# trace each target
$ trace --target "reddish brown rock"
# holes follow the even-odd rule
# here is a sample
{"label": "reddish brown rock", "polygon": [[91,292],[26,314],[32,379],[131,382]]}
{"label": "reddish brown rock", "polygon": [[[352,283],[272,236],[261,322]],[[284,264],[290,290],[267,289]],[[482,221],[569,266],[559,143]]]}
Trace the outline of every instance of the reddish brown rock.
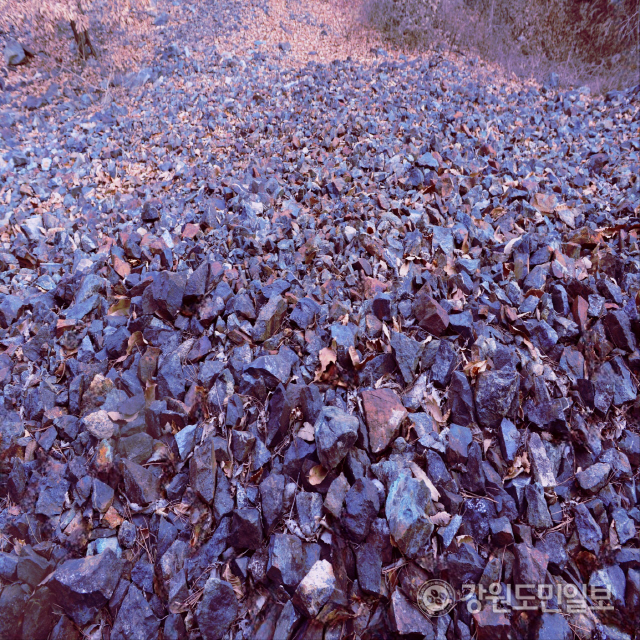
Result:
{"label": "reddish brown rock", "polygon": [[371,451],[376,454],[382,451],[398,436],[400,425],[408,413],[397,394],[393,390],[385,388],[375,390],[371,389],[363,391],[362,396],[366,421],[368,427]]}
{"label": "reddish brown rock", "polygon": [[384,283],[379,280],[375,278],[365,277],[364,280],[364,294],[366,299],[373,298],[377,293],[382,293],[387,290],[389,284]]}
{"label": "reddish brown rock", "polygon": [[511,626],[509,621],[503,613],[499,613],[493,610],[492,606],[486,606],[483,610],[473,615],[476,626],[477,636],[477,640],[509,640]]}
{"label": "reddish brown rock", "polygon": [[447,313],[437,301],[431,297],[425,294],[421,295],[419,294],[414,301],[413,310],[415,316],[418,322],[419,326],[435,336],[439,336],[445,331],[449,324],[449,318]]}
{"label": "reddish brown rock", "polygon": [[192,239],[196,237],[200,231],[200,226],[192,223],[187,223],[182,232],[183,239]]}
{"label": "reddish brown rock", "polygon": [[573,302],[572,309],[574,320],[579,326],[581,331],[584,332],[586,329],[587,318],[588,304],[586,300],[580,296],[576,296]]}
{"label": "reddish brown rock", "polygon": [[602,240],[602,235],[598,232],[594,231],[586,226],[584,226],[574,234],[568,241],[580,245],[583,247],[590,249],[594,249]]}

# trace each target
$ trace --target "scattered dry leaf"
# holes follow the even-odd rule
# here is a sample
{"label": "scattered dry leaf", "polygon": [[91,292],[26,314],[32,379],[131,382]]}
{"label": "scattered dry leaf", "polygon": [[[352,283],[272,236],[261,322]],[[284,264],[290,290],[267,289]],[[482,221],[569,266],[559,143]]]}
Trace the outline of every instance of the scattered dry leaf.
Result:
{"label": "scattered dry leaf", "polygon": [[140,349],[144,348],[145,342],[143,335],[141,331],[137,331],[130,335],[128,340],[127,351],[127,355],[131,355],[131,354],[137,346]]}
{"label": "scattered dry leaf", "polygon": [[471,377],[476,377],[481,373],[487,370],[487,360],[478,361],[470,362],[463,367],[464,372]]}
{"label": "scattered dry leaf", "polygon": [[443,511],[431,516],[430,515],[430,520],[433,524],[437,526],[446,527],[449,523],[453,517],[448,513]]}
{"label": "scattered dry leaf", "polygon": [[321,367],[320,369],[320,373],[324,373],[332,363],[333,365],[337,360],[337,356],[334,350],[328,347],[325,347],[319,351],[318,355]]}
{"label": "scattered dry leaf", "polygon": [[512,479],[516,477],[522,473],[530,473],[530,464],[528,460],[527,452],[526,451],[521,454],[517,456],[514,462],[508,470],[504,480]]}
{"label": "scattered dry leaf", "polygon": [[615,519],[612,519],[609,528],[609,545],[612,550],[619,550],[621,547],[619,540],[619,537],[617,533],[617,527]]}
{"label": "scattered dry leaf", "polygon": [[130,303],[130,299],[124,297],[119,299],[109,307],[108,311],[108,315],[115,316],[125,316],[129,315]]}
{"label": "scattered dry leaf", "polygon": [[439,492],[428,477],[424,470],[419,467],[415,462],[409,460],[408,464],[417,480],[421,480],[425,483],[430,492],[432,501],[436,501],[439,500],[440,496]]}
{"label": "scattered dry leaf", "polygon": [[231,570],[229,564],[227,564],[224,570],[222,575],[223,579],[227,581],[232,587],[237,599],[240,600],[245,597],[244,591],[242,587],[242,583],[238,576],[235,575]]}
{"label": "scattered dry leaf", "polygon": [[321,465],[317,465],[312,467],[307,478],[309,483],[314,486],[321,484],[325,479],[328,474],[328,470],[327,470]]}
{"label": "scattered dry leaf", "polygon": [[307,422],[305,422],[302,427],[298,431],[297,436],[302,439],[308,442],[311,442],[315,440],[315,433],[314,426]]}

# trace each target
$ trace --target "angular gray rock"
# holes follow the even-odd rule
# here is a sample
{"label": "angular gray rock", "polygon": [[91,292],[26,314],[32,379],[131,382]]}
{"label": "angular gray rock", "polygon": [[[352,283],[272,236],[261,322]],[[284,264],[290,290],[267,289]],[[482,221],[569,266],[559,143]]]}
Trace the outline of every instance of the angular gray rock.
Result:
{"label": "angular gray rock", "polygon": [[160,479],[150,470],[129,460],[122,461],[122,468],[126,492],[129,499],[133,502],[139,505],[145,505],[160,499]]}
{"label": "angular gray rock", "polygon": [[26,62],[26,54],[21,44],[16,40],[9,38],[5,44],[4,52],[5,64],[10,65],[19,65]]}
{"label": "angular gray rock", "polygon": [[525,487],[525,493],[527,504],[527,519],[530,526],[539,529],[550,528],[553,524],[544,495],[544,491],[542,487],[538,482]]}
{"label": "angular gray rock", "polygon": [[547,454],[546,450],[538,433],[530,433],[528,445],[529,451],[529,457],[533,470],[535,478],[543,488],[555,487],[557,481],[550,461]]}
{"label": "angular gray rock", "polygon": [[396,588],[393,592],[391,598],[391,608],[396,631],[401,636],[412,634],[418,634],[424,638],[435,638],[433,627],[429,619],[420,612],[413,603],[409,602],[401,590]]}
{"label": "angular gray rock", "polygon": [[449,401],[449,405],[451,413],[451,421],[456,424],[467,426],[476,420],[475,411],[475,406],[473,393],[467,377],[463,371],[454,371],[451,375],[451,382],[448,389]]}
{"label": "angular gray rock", "polygon": [[262,515],[264,522],[266,532],[269,533],[283,513],[283,504],[285,481],[284,475],[272,473],[266,479],[262,481],[259,488],[260,492],[262,508]]}
{"label": "angular gray rock", "polygon": [[574,633],[569,623],[563,615],[559,613],[542,613],[539,619],[536,623],[536,628],[534,636],[535,640],[570,640],[574,637]]}
{"label": "angular gray rock", "polygon": [[267,568],[267,576],[276,584],[281,584],[286,587],[295,588],[300,582],[304,576],[303,555],[303,545],[300,539],[294,535],[276,533],[272,535],[269,542],[269,556]]}
{"label": "angular gray rock", "polygon": [[278,295],[270,298],[268,302],[261,308],[254,326],[252,337],[257,342],[263,342],[275,334],[278,330],[287,310],[287,304],[285,299]]}
{"label": "angular gray rock", "polygon": [[209,437],[205,442],[197,446],[189,463],[189,472],[190,484],[204,502],[210,504],[214,501],[215,493],[216,476],[213,457],[214,453],[214,447],[213,438]]}
{"label": "angular gray rock", "polygon": [[585,491],[591,493],[598,493],[605,485],[612,467],[607,463],[600,462],[590,466],[584,470],[576,474],[576,479],[581,488]]}
{"label": "angular gray rock", "polygon": [[373,481],[365,477],[357,479],[346,495],[341,516],[341,523],[350,540],[357,542],[361,542],[365,540],[369,532],[370,527],[380,508],[380,499],[378,491]]}
{"label": "angular gray rock", "polygon": [[605,591],[611,594],[608,600],[607,605],[611,604],[615,607],[624,607],[625,603],[626,578],[623,569],[618,565],[609,565],[593,572],[589,579],[589,588],[599,587],[601,589],[600,593]]}
{"label": "angular gray rock", "polygon": [[574,520],[575,525],[581,545],[586,549],[596,553],[598,552],[603,538],[602,531],[590,513],[587,507],[584,503],[580,503],[573,506]]}
{"label": "angular gray rock", "polygon": [[450,424],[447,446],[447,461],[452,464],[465,463],[468,457],[468,451],[473,439],[471,430],[467,427],[456,424]]}
{"label": "angular gray rock", "polygon": [[235,619],[239,608],[235,593],[231,584],[212,575],[205,584],[202,597],[196,609],[196,618],[200,631],[204,640],[221,640]]}
{"label": "angular gray rock", "polygon": [[344,500],[350,488],[349,482],[342,472],[331,484],[324,500],[324,508],[336,518],[340,516]]}
{"label": "angular gray rock", "polygon": [[280,613],[280,615],[277,621],[273,635],[274,640],[277,638],[283,640],[289,640],[293,635],[296,625],[301,617],[300,613],[295,608],[291,600],[287,600]]}
{"label": "angular gray rock", "polygon": [[152,640],[157,637],[160,625],[160,621],[153,612],[142,593],[135,585],[131,584],[117,614],[111,633],[112,640]]}
{"label": "angular gray rock", "polygon": [[319,529],[323,513],[323,500],[320,494],[313,492],[299,492],[295,499],[299,525],[302,532],[305,536],[313,536]]}
{"label": "angular gray rock", "polygon": [[346,413],[337,407],[324,406],[315,424],[315,439],[318,457],[323,467],[328,470],[335,468],[344,458],[357,439],[359,423],[357,417]]}
{"label": "angular gray rock", "polygon": [[249,549],[258,549],[262,545],[263,533],[260,515],[258,509],[248,507],[237,509],[233,512],[232,521],[232,529],[231,533],[235,544],[240,548]]}
{"label": "angular gray rock", "polygon": [[295,591],[293,603],[305,615],[311,618],[315,618],[323,607],[330,599],[336,586],[336,581],[332,565],[326,560],[319,560],[312,566],[310,570],[300,583]]}
{"label": "angular gray rock", "polygon": [[510,464],[515,460],[516,454],[520,444],[520,435],[518,430],[514,424],[506,418],[503,418],[498,429],[498,434],[501,452],[505,461]]}
{"label": "angular gray rock", "polygon": [[67,560],[57,568],[49,584],[50,588],[67,613],[77,624],[82,626],[92,621],[99,609],[106,604],[111,597],[119,581],[122,570],[122,564],[113,551],[108,549],[101,554],[75,560]]}
{"label": "angular gray rock", "polygon": [[390,341],[396,362],[406,384],[410,384],[414,381],[415,374],[419,364],[423,348],[422,344],[416,340],[399,332],[392,331]]}
{"label": "angular gray rock", "polygon": [[485,427],[495,428],[499,426],[503,418],[507,415],[518,392],[520,384],[520,378],[518,372],[508,369],[483,372],[478,377],[475,390],[475,401],[476,411],[479,423]]}
{"label": "angular gray rock", "polygon": [[392,483],[389,489],[385,507],[385,513],[389,526],[390,532],[400,551],[410,558],[415,558],[430,545],[430,538],[434,528],[428,516],[432,506],[430,493],[425,483],[403,473]]}

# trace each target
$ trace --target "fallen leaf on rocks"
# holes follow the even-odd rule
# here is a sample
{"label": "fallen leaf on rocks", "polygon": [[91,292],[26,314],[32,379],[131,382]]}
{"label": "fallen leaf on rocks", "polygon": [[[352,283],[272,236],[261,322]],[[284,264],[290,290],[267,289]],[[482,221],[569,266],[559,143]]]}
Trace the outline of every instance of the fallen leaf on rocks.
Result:
{"label": "fallen leaf on rocks", "polygon": [[540,360],[540,354],[538,350],[532,343],[532,342],[525,338],[523,338],[523,343],[526,345],[530,352],[532,356],[536,361]]}
{"label": "fallen leaf on rocks", "polygon": [[136,331],[129,337],[127,345],[127,355],[131,355],[136,347],[141,349],[145,346],[145,341],[142,332]]}
{"label": "fallen leaf on rocks", "polygon": [[528,460],[528,456],[526,451],[521,454],[517,456],[514,462],[508,470],[505,476],[505,480],[514,478],[523,473],[530,473],[530,464]]}
{"label": "fallen leaf on rocks", "polygon": [[27,462],[31,461],[37,448],[37,443],[35,439],[30,439],[25,448],[24,457],[24,461]]}
{"label": "fallen leaf on rocks", "polygon": [[229,583],[232,587],[237,599],[242,600],[245,595],[240,578],[233,573],[230,568],[229,564],[227,564],[222,574],[222,578]]}
{"label": "fallen leaf on rocks", "polygon": [[415,462],[409,460],[408,465],[411,469],[416,479],[423,481],[429,490],[433,501],[439,500],[440,494],[427,475],[424,470],[419,467]]}
{"label": "fallen leaf on rocks", "polygon": [[145,403],[148,405],[155,401],[156,397],[156,384],[152,383],[147,383],[144,394],[145,396]]}
{"label": "fallen leaf on rocks", "polygon": [[123,298],[125,297],[119,299],[109,307],[108,311],[108,315],[115,316],[125,316],[129,315],[129,312],[131,301],[129,298]]}
{"label": "fallen leaf on rocks", "polygon": [[322,483],[328,474],[328,470],[324,469],[321,465],[316,465],[310,469],[309,473],[307,478],[309,483],[314,486]]}
{"label": "fallen leaf on rocks", "polygon": [[352,363],[355,368],[358,369],[360,365],[360,359],[355,347],[351,346],[350,346],[348,350],[349,355]]}
{"label": "fallen leaf on rocks", "polygon": [[[102,64],[66,65],[66,47],[55,47],[55,78],[42,55],[7,69],[0,122],[0,456],[10,526],[2,528],[3,569],[22,565],[29,541],[61,575],[67,562],[105,562],[119,572],[113,549],[128,560],[113,582],[124,594],[139,554],[160,572],[150,601],[136,575],[122,605],[112,608],[93,583],[104,571],[84,574],[90,593],[74,592],[62,608],[89,633],[122,637],[124,626],[154,637],[160,632],[205,637],[273,635],[285,592],[315,600],[317,586],[343,582],[342,559],[333,552],[317,580],[298,585],[315,562],[318,540],[339,552],[353,546],[361,591],[352,607],[334,595],[286,632],[333,632],[350,616],[357,636],[369,620],[380,638],[414,634],[425,626],[403,612],[406,585],[437,558],[444,573],[460,573],[460,561],[478,576],[511,540],[508,530],[486,533],[510,507],[488,485],[537,472],[546,491],[527,485],[518,522],[535,530],[535,545],[565,546],[588,582],[594,570],[626,574],[637,525],[622,509],[590,510],[596,525],[556,516],[599,495],[590,481],[604,482],[612,503],[624,505],[639,464],[637,376],[638,234],[636,90],[593,93],[504,76],[498,68],[448,50],[417,50],[405,58],[370,31],[351,30],[358,2],[254,2],[220,1],[157,5],[157,14],[135,13],[143,41],[112,44],[130,68],[105,78]],[[396,465],[410,460],[413,476],[463,518],[460,540],[484,552],[456,549],[449,515],[436,503],[436,535],[427,535],[421,506],[409,490],[387,506]],[[365,416],[363,395],[370,387],[393,392],[412,419],[374,455],[362,443],[385,424]],[[323,427],[322,448],[350,450],[329,474],[315,459],[315,420],[323,410],[334,417]],[[119,423],[119,438],[87,440],[84,418],[103,409]],[[400,549],[384,555],[382,574],[368,571],[370,532],[387,532]],[[479,637],[518,636],[505,621],[476,617],[469,629]],[[170,592],[187,603],[176,618],[159,621]],[[45,619],[44,635],[74,635],[65,620]],[[508,588],[534,551],[510,545],[516,558]],[[19,570],[4,596],[24,601],[25,581]],[[369,462],[384,474],[383,489],[360,475]],[[419,559],[403,552],[416,533],[427,552]],[[623,637],[628,615],[601,619]],[[218,476],[215,455],[225,446],[232,459]],[[544,441],[522,455],[527,433]],[[299,570],[287,560],[287,551],[304,554]],[[572,629],[586,624],[568,616]]]}
{"label": "fallen leaf on rocks", "polygon": [[331,364],[335,364],[337,361],[337,356],[335,351],[329,347],[325,347],[320,350],[318,354],[319,361],[321,366],[316,375],[317,378],[326,372]]}
{"label": "fallen leaf on rocks", "polygon": [[476,377],[481,373],[487,370],[487,360],[480,361],[470,362],[463,367],[464,372],[471,377]]}
{"label": "fallen leaf on rocks", "polygon": [[308,442],[311,442],[315,440],[315,431],[314,426],[307,422],[305,422],[302,427],[298,430],[297,435],[300,438]]}
{"label": "fallen leaf on rocks", "polygon": [[437,526],[446,527],[449,523],[453,517],[448,513],[443,511],[429,517],[430,521]]}

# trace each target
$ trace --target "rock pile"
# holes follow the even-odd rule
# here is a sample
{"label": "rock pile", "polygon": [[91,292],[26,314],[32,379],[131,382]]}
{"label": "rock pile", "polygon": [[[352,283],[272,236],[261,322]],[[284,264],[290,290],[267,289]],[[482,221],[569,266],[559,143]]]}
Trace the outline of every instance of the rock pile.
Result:
{"label": "rock pile", "polygon": [[[347,61],[289,71],[251,49],[243,58],[212,53],[206,70],[182,57],[163,56],[136,101],[88,112],[63,96],[50,98],[61,116],[55,125],[15,110],[1,115],[14,143],[0,161],[0,491],[4,500],[0,516],[0,638],[69,640],[108,625],[112,639],[257,638],[284,640],[399,637],[449,638],[629,638],[640,623],[639,497],[635,481],[640,463],[638,173],[637,95],[618,91],[593,99],[582,90],[559,93],[493,82],[483,67],[442,57],[382,62],[372,68]],[[576,612],[556,597],[525,612],[509,594],[520,584],[552,584],[554,589],[607,588],[611,606]],[[463,584],[476,584],[474,607],[461,600],[446,616],[427,618],[415,608],[419,586],[433,577],[447,580],[460,598]],[[478,591],[491,585],[506,601],[501,612],[492,611]]]}

